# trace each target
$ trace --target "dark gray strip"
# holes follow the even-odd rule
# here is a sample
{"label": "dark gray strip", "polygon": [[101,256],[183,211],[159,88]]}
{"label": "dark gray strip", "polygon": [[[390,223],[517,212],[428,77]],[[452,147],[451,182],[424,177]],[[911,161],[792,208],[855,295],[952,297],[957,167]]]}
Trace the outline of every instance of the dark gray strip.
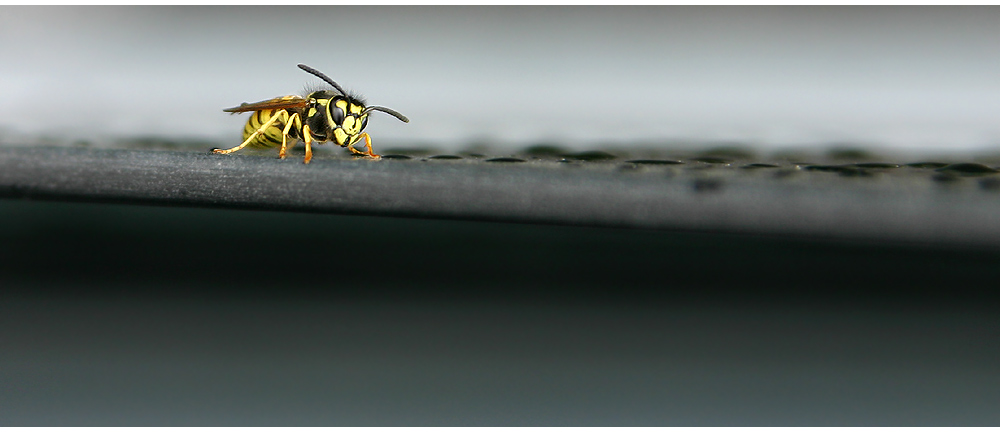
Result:
{"label": "dark gray strip", "polygon": [[982,178],[958,178],[953,182],[938,182],[914,168],[902,167],[872,180],[795,168],[792,175],[777,175],[772,171],[687,165],[643,166],[613,162],[564,163],[536,160],[515,164],[486,163],[481,159],[448,160],[337,158],[322,154],[305,166],[295,152],[286,161],[267,156],[229,155],[189,152],[55,148],[0,147],[0,196],[7,197],[265,209],[346,214],[478,220],[812,236],[861,240],[919,242],[1000,247],[1000,193],[994,188],[978,186]]}

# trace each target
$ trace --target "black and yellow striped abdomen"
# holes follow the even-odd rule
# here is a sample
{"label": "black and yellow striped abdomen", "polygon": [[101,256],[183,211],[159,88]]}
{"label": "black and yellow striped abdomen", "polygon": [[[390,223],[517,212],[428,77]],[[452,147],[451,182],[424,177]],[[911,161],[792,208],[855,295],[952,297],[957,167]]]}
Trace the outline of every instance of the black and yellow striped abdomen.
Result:
{"label": "black and yellow striped abdomen", "polygon": [[[243,136],[244,141],[246,140],[274,117],[277,116],[276,120],[248,143],[248,146],[262,148],[281,147],[283,140],[283,133],[289,119],[294,113],[284,109],[276,110],[266,109],[253,112],[246,124],[244,129]],[[301,115],[295,118],[294,123],[288,132],[289,137],[288,143],[289,147],[295,143],[296,139],[300,138],[302,126]]]}

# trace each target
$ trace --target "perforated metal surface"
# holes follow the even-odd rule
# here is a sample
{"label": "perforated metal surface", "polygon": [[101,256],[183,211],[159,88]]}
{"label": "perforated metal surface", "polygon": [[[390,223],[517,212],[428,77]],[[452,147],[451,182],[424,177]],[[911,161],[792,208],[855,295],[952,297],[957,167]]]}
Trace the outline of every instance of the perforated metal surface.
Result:
{"label": "perforated metal surface", "polygon": [[993,246],[1000,246],[1000,179],[996,163],[987,159],[943,160],[872,160],[864,154],[845,153],[820,156],[759,157],[735,150],[670,155],[645,151],[630,154],[596,151],[569,154],[552,147],[534,147],[515,154],[444,154],[416,151],[386,151],[382,161],[348,157],[338,152],[321,153],[310,165],[302,164],[297,153],[282,161],[269,152],[218,156],[205,151],[65,148],[0,147],[0,193],[7,197],[107,201],[172,205],[229,207],[390,216],[795,235],[870,240],[910,241]]}

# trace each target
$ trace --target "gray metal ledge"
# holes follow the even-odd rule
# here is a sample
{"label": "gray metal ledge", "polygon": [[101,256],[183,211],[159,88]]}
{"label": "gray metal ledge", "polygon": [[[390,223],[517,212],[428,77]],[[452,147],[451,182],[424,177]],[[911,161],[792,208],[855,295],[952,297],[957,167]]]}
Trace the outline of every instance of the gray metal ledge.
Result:
{"label": "gray metal ledge", "polygon": [[1000,179],[991,165],[949,165],[941,163],[866,163],[831,165],[710,158],[633,160],[587,155],[574,158],[521,155],[504,158],[481,156],[414,157],[394,156],[378,161],[320,156],[306,166],[295,156],[280,161],[272,155],[217,155],[204,152],[38,147],[0,147],[0,196],[14,198],[101,201],[144,204],[223,207],[405,217],[436,218],[807,236],[860,240],[918,242],[995,247],[1000,245]]}

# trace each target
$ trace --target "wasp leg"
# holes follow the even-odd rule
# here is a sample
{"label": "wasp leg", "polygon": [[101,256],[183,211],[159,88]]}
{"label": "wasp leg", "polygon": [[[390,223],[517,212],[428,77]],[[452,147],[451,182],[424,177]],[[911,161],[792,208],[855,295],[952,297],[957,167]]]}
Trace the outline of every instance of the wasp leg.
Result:
{"label": "wasp leg", "polygon": [[305,157],[303,161],[304,164],[308,164],[311,160],[312,156],[311,143],[312,140],[311,135],[311,131],[307,123],[306,125],[303,126],[302,133],[305,144]]}
{"label": "wasp leg", "polygon": [[354,154],[367,155],[367,154],[361,151],[354,148],[353,145],[346,145],[348,146],[344,146],[348,149]]}
{"label": "wasp leg", "polygon": [[354,144],[346,146],[355,154],[360,154],[368,156],[376,160],[380,159],[381,156],[373,153],[371,143],[371,136],[367,133],[362,133],[361,138],[365,139],[367,152],[363,152],[358,150],[353,147]]}
{"label": "wasp leg", "polygon": [[[295,122],[299,117],[298,113],[294,113],[289,119],[286,126],[283,131],[282,141],[282,145],[279,152],[279,158],[283,160],[286,156],[286,150],[287,146],[288,134],[292,127],[294,126]],[[294,146],[294,140],[292,144]]]}
{"label": "wasp leg", "polygon": [[278,120],[279,114],[283,112],[287,115],[287,111],[282,110],[277,112],[266,122],[252,134],[240,145],[226,150],[216,149],[213,150],[214,153],[223,154],[228,154],[239,150],[250,144],[253,140],[256,137]]}

